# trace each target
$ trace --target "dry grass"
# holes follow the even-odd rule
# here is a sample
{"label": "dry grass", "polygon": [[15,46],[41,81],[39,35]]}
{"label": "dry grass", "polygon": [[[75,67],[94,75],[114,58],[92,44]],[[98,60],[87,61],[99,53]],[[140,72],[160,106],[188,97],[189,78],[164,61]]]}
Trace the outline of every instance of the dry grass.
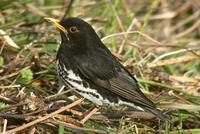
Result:
{"label": "dry grass", "polygon": [[[181,0],[177,1],[157,0],[150,1],[148,0],[104,0],[100,1],[90,0],[76,0],[72,1],[66,0],[38,0],[34,2],[29,0],[11,1],[3,0],[0,4],[0,112],[0,120],[1,126],[0,130],[3,134],[6,131],[24,133],[80,133],[134,133],[138,134],[145,133],[168,133],[172,134],[185,133],[189,133],[196,134],[200,133],[200,96],[200,35],[200,2],[197,0]],[[82,18],[89,22],[96,30],[103,41],[110,49],[113,53],[132,73],[136,75],[142,90],[156,103],[158,107],[172,117],[173,124],[166,124],[156,119],[152,120],[153,116],[150,114],[131,110],[133,109],[121,108],[112,110],[104,108],[84,123],[81,123],[83,116],[92,107],[91,103],[85,100],[80,104],[72,108],[68,107],[75,103],[69,96],[71,89],[67,89],[63,90],[62,85],[57,76],[55,65],[55,58],[56,52],[59,46],[60,38],[58,32],[43,19],[48,16],[61,19],[61,18],[71,16],[77,16]],[[67,105],[64,113],[61,110]]]}

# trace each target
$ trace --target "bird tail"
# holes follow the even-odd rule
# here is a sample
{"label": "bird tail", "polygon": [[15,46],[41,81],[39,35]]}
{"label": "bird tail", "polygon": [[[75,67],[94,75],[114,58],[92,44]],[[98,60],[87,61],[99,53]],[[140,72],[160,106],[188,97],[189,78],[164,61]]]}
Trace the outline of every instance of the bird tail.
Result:
{"label": "bird tail", "polygon": [[159,110],[146,107],[144,109],[149,112],[161,119],[167,122],[172,123],[171,118],[167,115],[164,114],[159,111]]}

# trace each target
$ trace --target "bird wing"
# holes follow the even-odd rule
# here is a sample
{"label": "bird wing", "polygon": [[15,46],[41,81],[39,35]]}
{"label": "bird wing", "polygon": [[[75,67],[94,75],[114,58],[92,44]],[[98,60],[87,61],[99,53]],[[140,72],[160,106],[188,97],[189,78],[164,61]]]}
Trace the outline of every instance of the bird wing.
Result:
{"label": "bird wing", "polygon": [[93,53],[94,54],[89,53],[87,57],[82,57],[80,58],[82,59],[77,61],[78,69],[83,76],[84,77],[88,80],[97,85],[116,94],[125,99],[136,104],[142,105],[142,106],[150,108],[155,108],[155,106],[140,90],[138,86],[137,82],[133,76],[120,64],[108,50],[107,51],[103,49],[97,49],[99,50]]}

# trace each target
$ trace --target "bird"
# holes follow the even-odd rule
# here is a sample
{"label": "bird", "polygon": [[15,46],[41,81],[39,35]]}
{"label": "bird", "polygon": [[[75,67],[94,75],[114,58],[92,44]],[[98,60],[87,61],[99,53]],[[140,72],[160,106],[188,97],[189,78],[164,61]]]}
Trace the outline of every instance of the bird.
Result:
{"label": "bird", "polygon": [[91,25],[82,19],[77,17],[70,17],[60,20],[52,18],[44,18],[51,23],[59,30],[61,38],[61,43],[58,50],[56,60],[58,73],[65,85],[73,87],[75,92],[84,98],[94,103],[99,107],[106,105],[114,106],[121,105],[125,105],[143,111],[151,113],[162,120],[167,122],[171,122],[170,117],[157,109],[155,104],[151,100],[146,97],[140,89],[138,83],[136,79],[118,60],[111,52],[101,40]]}

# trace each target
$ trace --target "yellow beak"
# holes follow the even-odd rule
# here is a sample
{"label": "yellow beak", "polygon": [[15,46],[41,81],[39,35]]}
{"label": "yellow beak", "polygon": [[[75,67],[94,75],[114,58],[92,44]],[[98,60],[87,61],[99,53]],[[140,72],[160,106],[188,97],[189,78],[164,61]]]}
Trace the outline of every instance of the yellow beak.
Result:
{"label": "yellow beak", "polygon": [[47,18],[49,17],[45,18],[47,21],[51,23],[56,27],[66,33],[67,33],[67,30],[60,24],[60,20],[59,20],[52,18]]}

